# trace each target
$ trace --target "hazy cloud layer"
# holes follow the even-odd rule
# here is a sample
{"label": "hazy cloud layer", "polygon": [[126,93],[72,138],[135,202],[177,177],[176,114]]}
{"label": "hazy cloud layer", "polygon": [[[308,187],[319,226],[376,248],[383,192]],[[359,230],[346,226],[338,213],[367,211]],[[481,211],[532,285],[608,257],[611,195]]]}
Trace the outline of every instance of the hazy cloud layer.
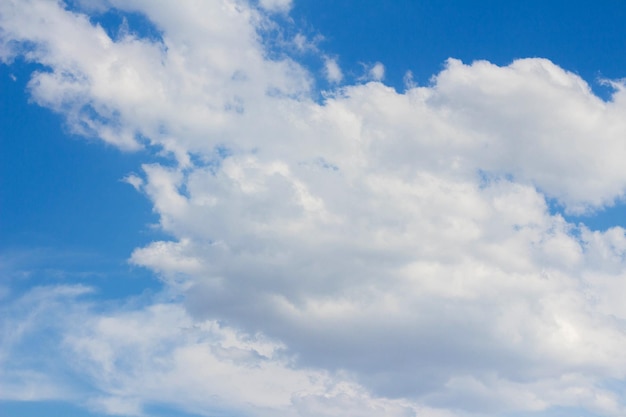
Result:
{"label": "hazy cloud layer", "polygon": [[[18,54],[47,68],[34,74],[29,86],[33,100],[66,116],[68,125],[76,132],[96,136],[125,150],[150,145],[172,158],[171,164],[151,162],[126,180],[149,198],[171,240],[155,242],[132,253],[130,261],[154,270],[164,281],[164,291],[182,297],[181,303],[157,303],[102,315],[93,310],[80,325],[59,326],[67,348],[85,362],[82,369],[97,390],[90,405],[111,413],[140,415],[143,405],[162,402],[203,414],[220,407],[255,415],[350,416],[459,415],[546,411],[553,407],[577,407],[604,416],[625,414],[621,389],[626,373],[623,294],[626,241],[623,228],[596,231],[569,223],[548,208],[551,200],[570,214],[600,210],[625,196],[626,115],[624,86],[616,82],[613,98],[608,103],[593,95],[584,80],[544,59],[523,59],[502,68],[483,61],[465,64],[452,58],[428,86],[409,85],[402,93],[384,85],[384,64],[373,63],[359,85],[341,85],[317,98],[314,76],[285,53],[265,47],[264,38],[278,29],[271,14],[289,12],[289,1],[262,1],[259,6],[228,0],[205,2],[104,1],[88,5],[91,14],[113,7],[144,14],[162,34],[162,40],[145,39],[128,32],[114,40],[82,13],[67,11],[59,1],[4,1],[0,7],[0,54],[7,61]],[[339,84],[343,76],[336,59],[319,53],[326,80]],[[300,48],[302,37],[281,40],[284,51]]]}

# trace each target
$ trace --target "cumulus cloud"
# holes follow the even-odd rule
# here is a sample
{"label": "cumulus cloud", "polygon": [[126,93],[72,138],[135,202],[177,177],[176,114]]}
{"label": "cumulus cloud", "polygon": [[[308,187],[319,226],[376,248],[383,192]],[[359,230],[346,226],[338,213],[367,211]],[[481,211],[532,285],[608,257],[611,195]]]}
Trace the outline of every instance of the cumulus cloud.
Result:
{"label": "cumulus cloud", "polygon": [[[259,31],[272,23],[262,9],[241,1],[158,3],[145,0],[101,2],[101,6],[141,12],[163,32],[160,41],[126,34],[115,41],[83,14],[52,1],[30,0],[0,4],[3,48],[46,66],[30,80],[30,93],[36,102],[64,115],[72,128],[127,150],[153,144],[174,161],[145,163],[141,175],[126,178],[150,199],[170,240],[154,242],[131,253],[131,262],[154,270],[167,289],[183,296],[182,304],[155,303],[142,309],[105,315],[91,314],[84,324],[63,329],[67,348],[78,355],[101,394],[91,404],[113,414],[137,414],[145,403],[160,400],[201,414],[207,403],[255,415],[462,415],[544,411],[556,407],[575,407],[606,416],[624,414],[624,401],[608,381],[624,381],[625,310],[618,295],[623,293],[626,241],[622,227],[595,232],[550,210],[549,199],[571,214],[600,210],[625,196],[626,171],[622,170],[626,129],[623,89],[617,88],[609,102],[595,96],[583,79],[545,59],[522,59],[502,67],[483,61],[465,63],[451,59],[426,87],[408,83],[405,93],[383,85],[384,65],[378,62],[369,71],[370,82],[338,88],[316,101],[310,72],[283,54],[267,54]],[[341,80],[341,72],[325,61],[329,81]],[[77,42],[64,42],[69,33]]]}

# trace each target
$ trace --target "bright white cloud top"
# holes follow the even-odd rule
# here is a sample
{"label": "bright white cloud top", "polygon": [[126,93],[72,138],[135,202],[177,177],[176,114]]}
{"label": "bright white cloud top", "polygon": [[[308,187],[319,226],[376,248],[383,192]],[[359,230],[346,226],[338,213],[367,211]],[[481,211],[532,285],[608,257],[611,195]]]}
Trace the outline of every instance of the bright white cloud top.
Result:
{"label": "bright white cloud top", "polygon": [[[3,343],[0,348],[0,399],[69,400],[113,415],[143,415],[150,404],[163,404],[198,415],[295,416],[455,416],[547,413],[564,406],[601,416],[625,415],[626,343],[624,295],[626,288],[626,238],[622,227],[597,232],[567,221],[547,204],[553,200],[569,214],[600,210],[623,198],[626,190],[626,91],[617,80],[610,101],[596,97],[583,79],[545,59],[520,59],[503,68],[484,61],[465,63],[451,59],[430,84],[398,91],[384,84],[384,62],[365,67],[361,83],[334,87],[318,98],[313,74],[287,55],[270,51],[261,34],[277,29],[271,16],[289,13],[290,1],[264,0],[259,7],[235,0],[160,2],[149,0],[81,2],[80,12],[67,10],[58,0],[6,0],[0,3],[0,52],[5,63],[18,56],[45,66],[29,82],[31,100],[64,116],[71,131],[99,138],[126,151],[147,147],[172,158],[147,164],[126,179],[150,200],[170,240],[154,242],[129,254],[131,263],[153,270],[163,281],[163,292],[149,301],[108,309],[81,298],[92,289],[70,285],[37,288],[2,308]],[[141,38],[127,30],[113,39],[86,16],[112,7],[144,14],[162,33],[161,39]],[[325,76],[334,86],[344,78],[338,59],[316,52],[325,64]],[[63,379],[55,362],[69,365],[94,388],[86,389]],[[48,347],[32,348],[28,336],[51,328],[55,336]],[[307,48],[308,41],[300,35],[280,39],[283,52]],[[44,354],[39,370],[10,364]]]}

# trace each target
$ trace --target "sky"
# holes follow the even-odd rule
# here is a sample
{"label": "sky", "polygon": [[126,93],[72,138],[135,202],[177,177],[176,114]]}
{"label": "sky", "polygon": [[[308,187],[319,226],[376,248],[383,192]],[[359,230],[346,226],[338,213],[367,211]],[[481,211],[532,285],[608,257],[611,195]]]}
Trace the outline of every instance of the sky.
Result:
{"label": "sky", "polygon": [[597,417],[626,415],[626,309],[621,296],[626,290],[626,30],[624,2],[412,0],[205,0],[7,0],[0,2],[0,417],[64,416],[219,417]]}

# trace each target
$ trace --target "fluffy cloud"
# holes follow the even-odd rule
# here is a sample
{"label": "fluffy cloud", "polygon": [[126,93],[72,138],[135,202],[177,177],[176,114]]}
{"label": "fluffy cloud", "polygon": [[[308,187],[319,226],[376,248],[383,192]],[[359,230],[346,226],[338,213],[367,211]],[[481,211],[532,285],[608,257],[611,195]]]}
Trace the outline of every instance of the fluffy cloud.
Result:
{"label": "fluffy cloud", "polygon": [[292,0],[260,0],[259,3],[261,7],[269,11],[280,11],[284,12],[289,11],[292,5]]}
{"label": "fluffy cloud", "polygon": [[[202,2],[102,1],[99,6],[143,13],[163,35],[156,41],[125,33],[115,40],[81,13],[64,9],[58,1],[6,1],[0,7],[3,50],[43,64],[47,69],[34,74],[29,87],[34,101],[63,114],[74,131],[96,136],[125,150],[150,145],[174,159],[144,164],[142,178],[132,175],[126,179],[148,197],[171,239],[135,249],[130,261],[156,271],[168,291],[183,296],[183,304],[155,304],[140,310],[104,316],[94,314],[83,325],[65,329],[67,347],[78,354],[102,395],[92,403],[114,414],[137,414],[144,403],[161,401],[200,413],[211,394],[211,405],[258,415],[468,415],[472,413],[540,412],[556,407],[576,407],[605,416],[624,414],[623,398],[607,381],[624,381],[625,310],[617,294],[623,293],[626,241],[623,228],[596,231],[569,223],[547,205],[550,199],[572,214],[600,210],[625,196],[624,93],[619,83],[610,102],[597,98],[581,78],[544,59],[520,59],[503,68],[483,61],[467,64],[451,59],[428,87],[411,85],[402,93],[382,84],[384,65],[371,67],[370,81],[325,92],[323,101],[315,101],[314,79],[309,72],[284,54],[268,50],[263,37],[275,25],[263,11],[247,3],[228,0]],[[342,78],[325,60],[329,81]],[[284,6],[288,2],[260,2],[271,10]],[[181,392],[166,391],[172,380]]]}
{"label": "fluffy cloud", "polygon": [[384,77],[384,75],[385,69],[383,64],[379,62],[377,62],[377,63],[373,65],[369,71],[369,75],[371,79],[377,81],[381,81]]}
{"label": "fluffy cloud", "polygon": [[334,83],[338,83],[343,79],[343,75],[341,69],[338,64],[336,59],[326,57],[324,61],[325,63],[325,74],[328,81]]}

